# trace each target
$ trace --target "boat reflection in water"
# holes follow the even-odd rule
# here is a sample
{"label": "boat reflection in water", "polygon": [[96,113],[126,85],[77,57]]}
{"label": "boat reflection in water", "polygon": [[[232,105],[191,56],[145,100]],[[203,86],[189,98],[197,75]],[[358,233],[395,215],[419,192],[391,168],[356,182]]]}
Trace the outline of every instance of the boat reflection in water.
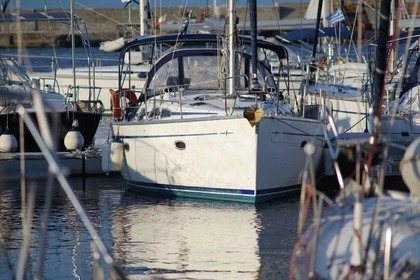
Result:
{"label": "boat reflection in water", "polygon": [[[108,177],[104,178],[87,178],[85,192],[77,178],[73,180],[74,189],[106,247],[126,276],[135,279],[287,279],[296,233],[298,209],[298,195],[255,205],[249,204],[202,201],[198,200],[174,200],[166,198],[144,196],[136,192],[125,191],[126,185],[121,183],[121,177]],[[64,194],[56,189],[53,198],[48,227],[44,275],[44,279],[73,279],[79,277],[83,279],[93,279],[94,263],[92,255],[92,242],[90,237],[70,203],[65,198]],[[16,271],[23,242],[22,233],[22,222],[19,214],[21,207],[21,191],[18,184],[13,185],[2,182],[0,188],[1,200],[0,209],[2,244],[5,253],[0,255],[0,279],[12,279],[9,264]],[[37,270],[37,257],[39,253],[39,223],[44,207],[45,187],[38,185],[36,193],[31,238],[29,267],[27,277]],[[111,275],[110,269],[105,266],[104,275]]]}
{"label": "boat reflection in water", "polygon": [[188,200],[145,200],[140,204],[136,193],[130,197],[131,202],[120,212],[114,212],[114,226],[112,231],[114,242],[114,258],[119,263],[126,261],[125,269],[129,275],[142,273],[169,279],[277,279],[286,278],[288,274],[287,257],[291,255],[296,229],[295,223],[297,216],[297,198],[283,199],[281,203],[277,202],[253,205],[217,202],[208,202]]}

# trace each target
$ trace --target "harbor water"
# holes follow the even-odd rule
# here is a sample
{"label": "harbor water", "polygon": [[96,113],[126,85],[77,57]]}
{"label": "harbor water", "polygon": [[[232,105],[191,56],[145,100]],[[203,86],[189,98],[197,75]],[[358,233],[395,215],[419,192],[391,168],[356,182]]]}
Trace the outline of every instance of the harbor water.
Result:
{"label": "harbor water", "polygon": [[[136,279],[287,279],[293,248],[296,241],[299,199],[298,195],[270,202],[253,205],[248,204],[172,199],[148,196],[129,190],[119,176],[105,176],[89,178],[84,182],[79,178],[73,178],[70,182],[74,192],[84,208],[109,253],[128,278]],[[43,279],[92,279],[94,269],[92,251],[92,240],[75,210],[58,184],[55,182],[49,218]],[[28,265],[26,275],[28,279],[34,279],[33,273],[37,271],[40,251],[40,226],[41,216],[45,210],[45,183],[28,181],[26,185],[26,191],[22,191],[20,183],[0,182],[0,232],[1,236],[0,279],[13,279],[18,266],[24,241],[22,230],[22,201],[34,201],[32,217]],[[110,268],[105,266],[104,271],[105,275],[111,274]]]}

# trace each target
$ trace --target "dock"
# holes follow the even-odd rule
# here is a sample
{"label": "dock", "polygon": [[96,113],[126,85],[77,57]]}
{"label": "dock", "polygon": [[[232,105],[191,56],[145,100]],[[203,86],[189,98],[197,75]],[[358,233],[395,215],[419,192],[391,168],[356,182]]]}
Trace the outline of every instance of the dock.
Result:
{"label": "dock", "polygon": [[[1,181],[11,181],[20,179],[22,174],[24,174],[25,179],[44,179],[47,177],[49,168],[48,163],[44,155],[40,152],[34,152],[32,153],[24,153],[23,155],[19,153],[0,153],[0,172],[2,175]],[[102,171],[101,151],[90,151],[82,153],[80,152],[59,152],[55,154],[62,168],[61,172],[70,177],[94,176],[106,174]]]}

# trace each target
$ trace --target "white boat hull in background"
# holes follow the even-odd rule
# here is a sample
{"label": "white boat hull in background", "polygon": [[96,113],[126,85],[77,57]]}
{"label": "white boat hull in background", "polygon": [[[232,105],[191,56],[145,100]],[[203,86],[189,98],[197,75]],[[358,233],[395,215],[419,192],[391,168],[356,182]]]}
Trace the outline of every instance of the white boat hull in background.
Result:
{"label": "white boat hull in background", "polygon": [[113,40],[102,42],[99,47],[99,51],[100,50],[104,52],[112,52],[120,50],[123,47],[125,43],[125,41],[124,37],[120,37],[120,38]]}
{"label": "white boat hull in background", "polygon": [[[96,67],[95,72],[87,67],[81,67],[76,69],[76,79],[78,87],[78,96],[80,100],[100,100],[105,108],[104,115],[112,115],[111,106],[111,97],[109,91],[110,89],[114,90],[118,89],[118,65],[112,66]],[[55,89],[61,94],[67,96],[70,91],[73,94],[74,90],[72,90],[74,81],[73,76],[73,70],[70,68],[64,68],[62,69],[58,69],[56,79],[60,88]],[[143,64],[139,65],[134,65],[130,68],[133,74],[141,76],[132,80],[131,88],[136,92],[137,96],[139,96],[145,82],[145,76],[151,66],[147,64]],[[38,78],[42,77],[43,79],[48,78],[48,82],[53,79],[53,75],[44,73],[31,73],[31,76]],[[93,83],[93,76],[95,77],[95,81]]]}

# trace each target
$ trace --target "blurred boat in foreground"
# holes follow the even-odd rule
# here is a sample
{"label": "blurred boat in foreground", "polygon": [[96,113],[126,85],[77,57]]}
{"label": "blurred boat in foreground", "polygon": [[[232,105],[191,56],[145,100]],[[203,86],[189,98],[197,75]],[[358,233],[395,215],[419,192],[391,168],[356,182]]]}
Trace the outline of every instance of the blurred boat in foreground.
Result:
{"label": "blurred boat in foreground", "polygon": [[[301,191],[301,204],[297,242],[292,259],[290,275],[293,279],[420,279],[420,138],[415,139],[406,150],[400,164],[401,175],[408,187],[410,193],[384,190],[385,164],[388,150],[391,144],[386,137],[382,137],[381,128],[382,103],[387,65],[386,35],[389,27],[390,0],[383,0],[381,7],[381,26],[374,84],[373,117],[374,129],[369,137],[337,140],[338,147],[329,146],[333,158],[337,176],[341,188],[334,201],[316,190],[315,181],[306,176]],[[353,159],[353,172],[347,178],[343,178],[337,159],[339,149],[345,150],[349,158]],[[304,231],[305,223],[311,202],[313,206],[313,221]]]}

